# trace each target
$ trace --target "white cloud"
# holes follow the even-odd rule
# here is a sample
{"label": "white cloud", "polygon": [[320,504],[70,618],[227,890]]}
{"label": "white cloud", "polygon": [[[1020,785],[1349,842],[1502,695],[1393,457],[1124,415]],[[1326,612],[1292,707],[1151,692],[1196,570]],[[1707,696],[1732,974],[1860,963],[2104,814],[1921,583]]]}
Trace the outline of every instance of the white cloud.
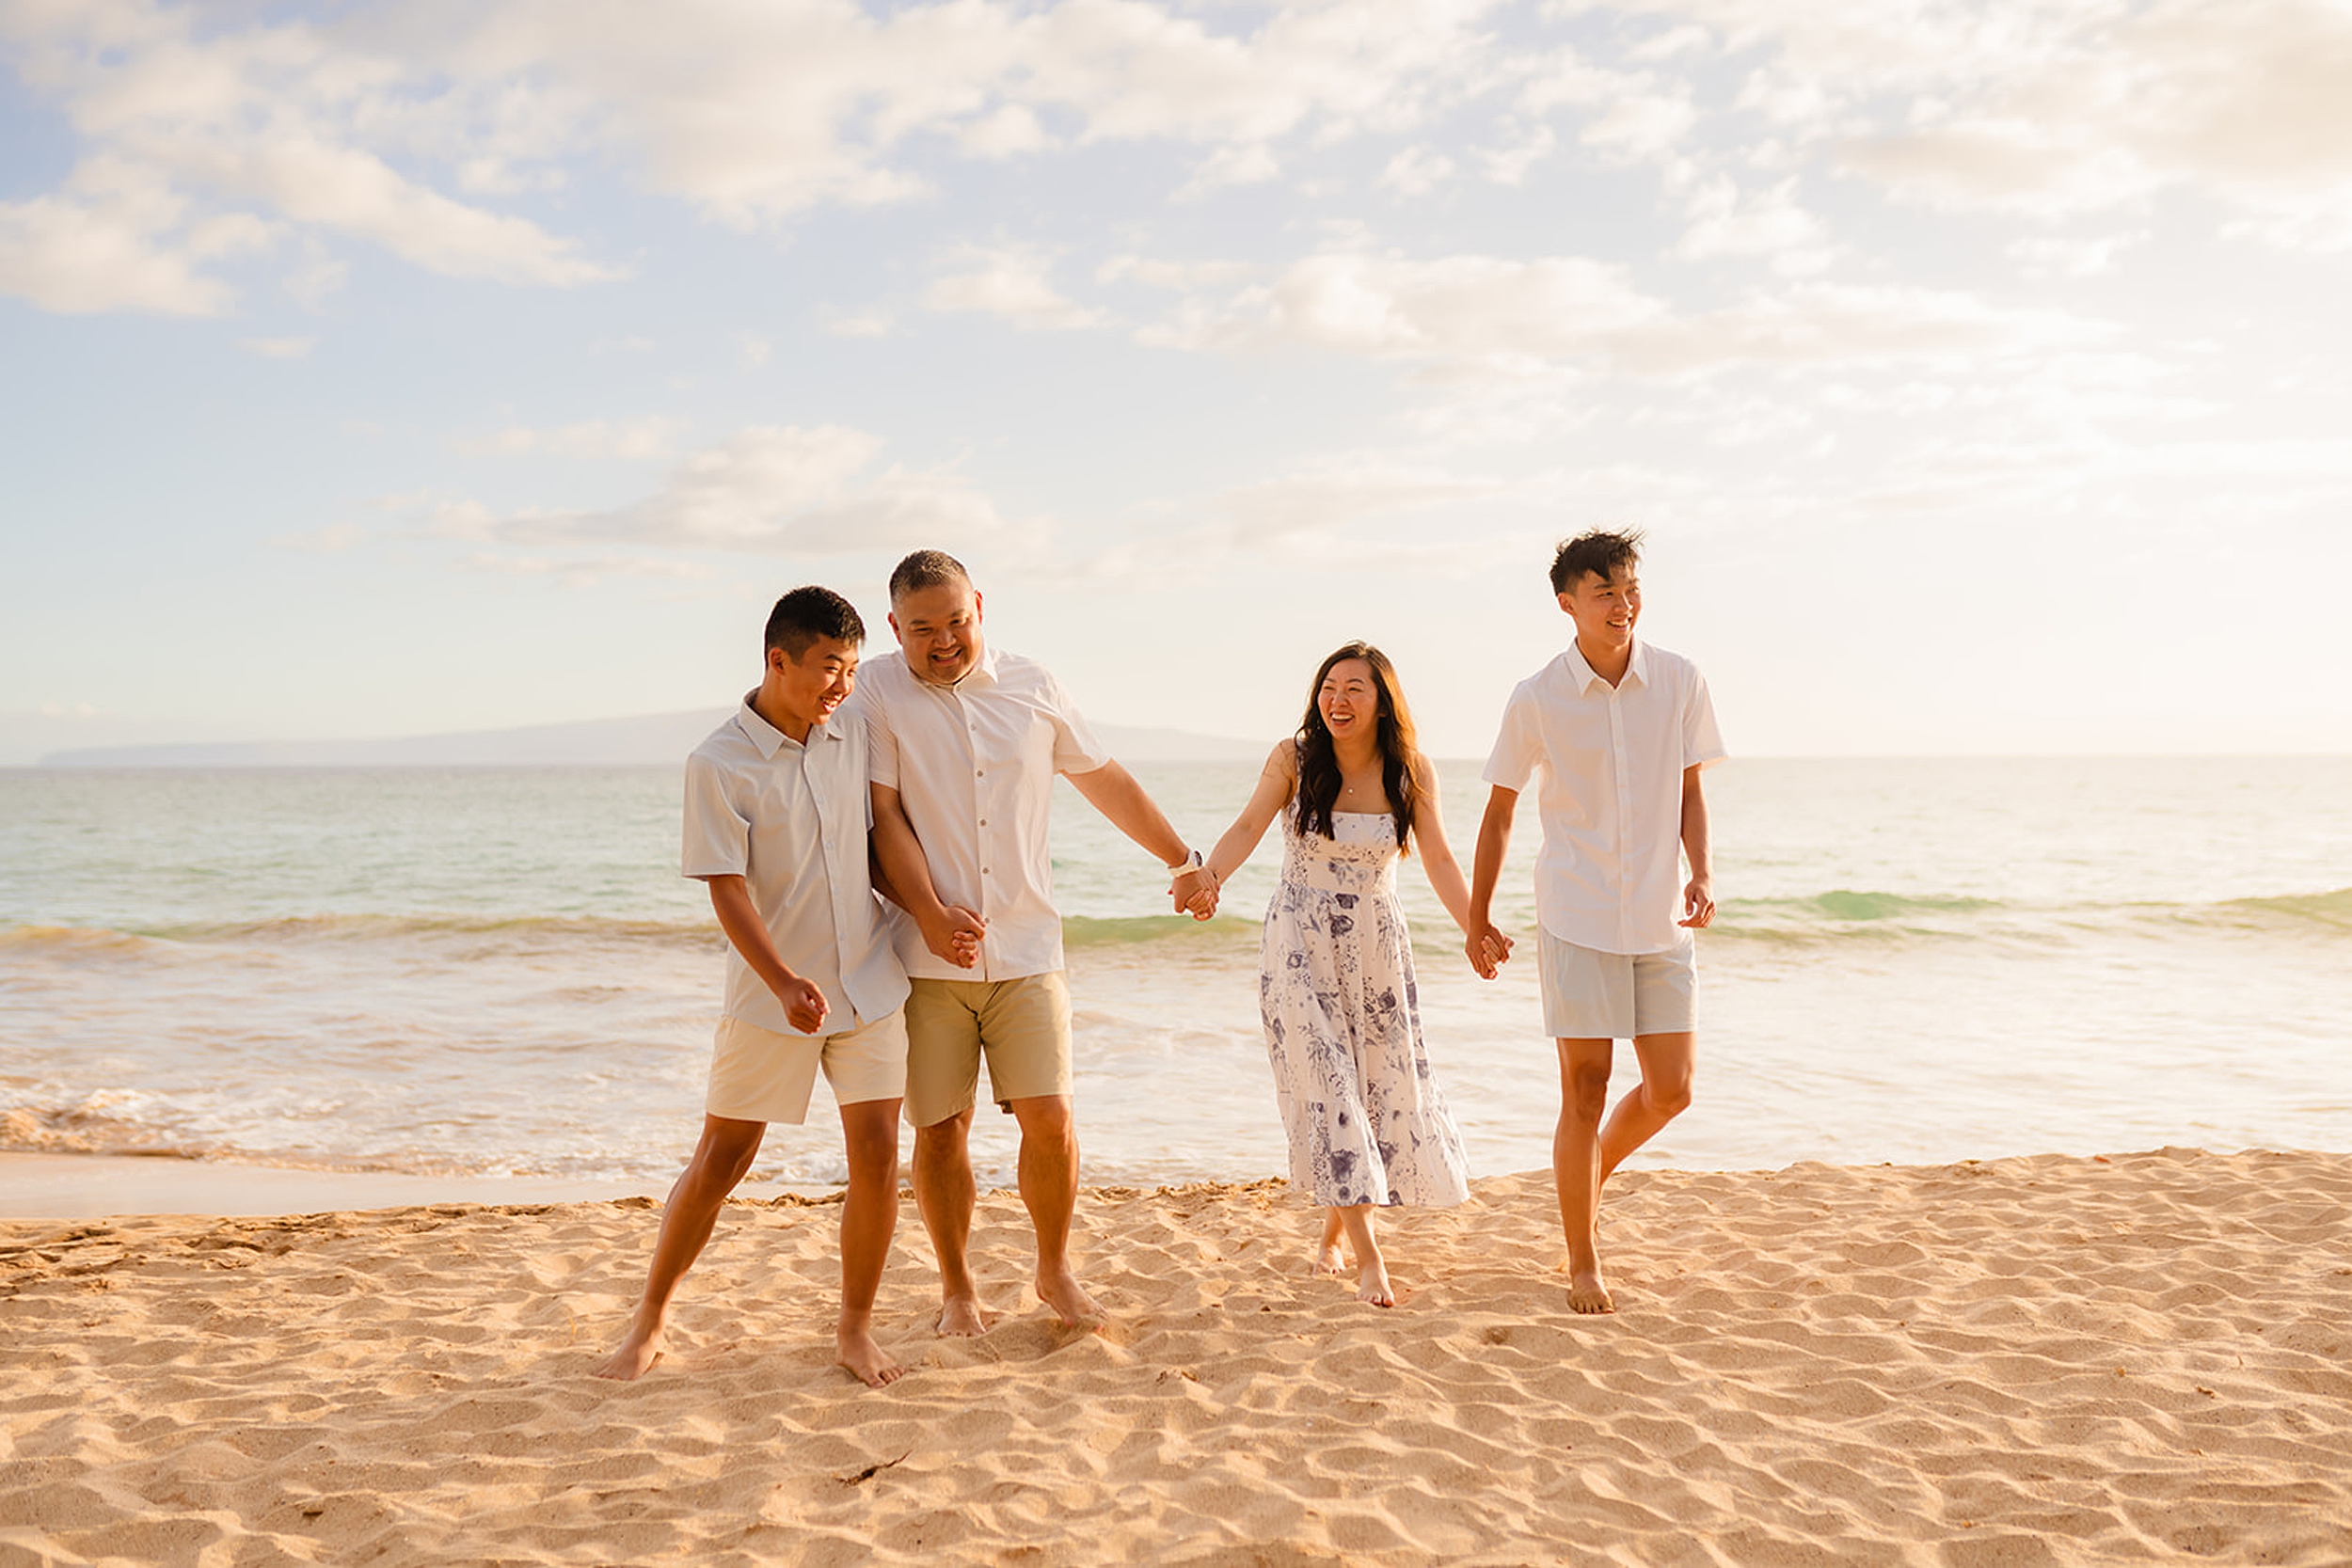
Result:
{"label": "white cloud", "polygon": [[1771,258],[1775,271],[1793,276],[1820,272],[1833,260],[1833,249],[1823,226],[1796,201],[1794,176],[1766,189],[1742,192],[1733,180],[1720,175],[1695,182],[1684,198],[1689,223],[1674,252],[1688,259],[1724,256],[1763,256]]}
{"label": "white cloud", "polygon": [[895,318],[888,310],[879,308],[833,317],[826,323],[826,329],[834,336],[852,338],[878,338],[890,336],[898,329]]}
{"label": "white cloud", "polygon": [[1549,125],[1538,124],[1503,146],[1482,151],[1479,155],[1488,180],[1502,185],[1516,186],[1521,183],[1534,166],[1550,155],[1557,147],[1557,136]]}
{"label": "white cloud", "polygon": [[844,427],[751,427],[681,460],[658,490],[639,500],[603,511],[492,515],[475,503],[429,503],[437,531],[445,536],[541,547],[631,543],[667,548],[830,555],[1019,540],[1025,532],[1005,521],[985,496],[956,475],[891,469],[866,477],[882,446],[878,436]]}
{"label": "white cloud", "polygon": [[1280,168],[1270,150],[1262,144],[1222,147],[1211,154],[1174,194],[1174,200],[1195,200],[1221,188],[1269,182],[1279,177]]}
{"label": "white cloud", "polygon": [[111,161],[87,163],[61,193],[0,204],[0,292],[22,297],[45,309],[70,314],[124,310],[190,316],[215,315],[228,309],[232,295],[227,284],[199,271],[199,262],[219,252],[199,247],[188,223],[189,203],[151,172]]}
{"label": "white cloud", "polygon": [[316,340],[309,337],[282,337],[278,338],[249,338],[241,341],[242,346],[250,352],[264,357],[283,359],[294,359],[306,357],[315,346]]}
{"label": "white cloud", "polygon": [[[203,28],[191,9],[105,0],[83,7],[16,7],[0,15],[0,40],[11,41],[25,86],[60,105],[81,137],[80,160],[58,191],[0,209],[0,288],[57,310],[139,309],[206,315],[227,308],[229,288],[205,264],[271,246],[292,230],[338,231],[370,239],[413,263],[451,275],[537,283],[580,283],[612,275],[535,224],[453,199],[392,166],[435,135],[451,144],[467,139],[440,121],[472,118],[459,88],[434,89],[415,65],[371,55],[302,23]],[[340,269],[314,260],[288,285],[310,300],[341,282]]]}
{"label": "white cloud", "polygon": [[2090,237],[2033,237],[2014,241],[2004,251],[2028,277],[2089,277],[2111,271],[2120,253],[2145,241],[2146,233],[2136,231]]}
{"label": "white cloud", "polygon": [[1050,258],[1040,252],[1018,246],[997,247],[963,246],[952,253],[946,264],[951,270],[933,281],[919,297],[923,307],[937,311],[983,313],[997,316],[1023,329],[1070,330],[1104,325],[1103,313],[1072,302],[1054,288],[1049,278]]}
{"label": "white cloud", "polygon": [[1406,198],[1424,195],[1443,182],[1454,172],[1455,165],[1451,158],[1425,146],[1407,147],[1394,154],[1384,168],[1378,182],[1384,188]]}
{"label": "white cloud", "polygon": [[1290,341],[1372,358],[1470,367],[1521,377],[1553,364],[1580,364],[1645,377],[1702,374],[1745,365],[1795,365],[2044,353],[2096,341],[2107,329],[2096,322],[2055,311],[1999,308],[1964,293],[1903,285],[1843,286],[1806,283],[1702,312],[1681,310],[1636,286],[1625,268],[1575,256],[1521,260],[1470,254],[1418,261],[1396,255],[1334,251],[1295,261],[1271,283],[1246,289],[1223,303],[1190,299],[1173,320],[1137,335],[1148,344],[1193,348],[1243,348]]}
{"label": "white cloud", "polygon": [[1007,103],[961,126],[957,132],[958,139],[966,150],[982,157],[999,158],[1041,150],[1053,144],[1036,113],[1025,104]]}

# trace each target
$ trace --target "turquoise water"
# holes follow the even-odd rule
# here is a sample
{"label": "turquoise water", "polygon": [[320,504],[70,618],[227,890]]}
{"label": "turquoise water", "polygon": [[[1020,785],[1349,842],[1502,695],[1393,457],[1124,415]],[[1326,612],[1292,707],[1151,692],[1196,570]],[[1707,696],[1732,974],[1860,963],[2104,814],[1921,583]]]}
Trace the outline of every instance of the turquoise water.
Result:
{"label": "turquoise water", "polygon": [[[693,1137],[722,952],[700,886],[675,876],[678,784],[670,769],[0,772],[0,1147],[114,1150],[406,1170],[665,1180]],[[2174,1145],[2352,1148],[2352,758],[1739,761],[1710,772],[1723,917],[1704,940],[1699,1100],[1642,1158],[1653,1164],[1742,1168],[1808,1160],[1905,1162]],[[1165,913],[1162,873],[1063,789],[1055,854],[1076,1006],[1080,1117],[1090,1180],[1134,1183],[1278,1174],[1283,1153],[1255,1013],[1255,920],[1277,868],[1269,841],[1205,927]],[[1415,932],[1428,1047],[1483,1175],[1546,1164],[1558,1088],[1527,965],[1478,982],[1416,866],[1401,881]],[[1254,766],[1145,764],[1135,768],[1195,841],[1212,842],[1248,792]],[[822,1092],[809,1127],[771,1132],[761,1179],[823,1182],[842,1169]],[[1446,820],[1466,861],[1484,793],[1471,764],[1444,765]],[[1504,924],[1530,927],[1531,810],[1504,880]],[[986,1179],[1009,1181],[1012,1140],[992,1113],[976,1137]]]}

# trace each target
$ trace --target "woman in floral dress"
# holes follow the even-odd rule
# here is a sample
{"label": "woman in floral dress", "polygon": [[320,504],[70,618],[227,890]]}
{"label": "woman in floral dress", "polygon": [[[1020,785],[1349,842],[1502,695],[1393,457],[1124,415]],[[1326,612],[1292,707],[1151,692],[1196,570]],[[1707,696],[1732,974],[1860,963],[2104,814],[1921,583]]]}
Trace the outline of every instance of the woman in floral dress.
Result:
{"label": "woman in floral dress", "polygon": [[1396,862],[1417,849],[1432,888],[1458,926],[1468,920],[1468,885],[1444,836],[1433,768],[1416,748],[1414,728],[1391,664],[1375,647],[1351,641],[1322,661],[1297,734],[1274,748],[1248,803],[1206,860],[1213,886],[1189,907],[1203,919],[1215,907],[1215,890],[1248,858],[1278,814],[1282,820],[1285,855],[1281,878],[1265,915],[1261,954],[1262,1014],[1290,1151],[1291,1181],[1327,1210],[1316,1266],[1334,1275],[1343,1271],[1343,1237],[1355,1257],[1360,1300],[1386,1307],[1395,1300],[1372,1223],[1375,1206],[1450,1206],[1468,1196],[1462,1144],[1422,1048],[1409,937],[1395,893]]}

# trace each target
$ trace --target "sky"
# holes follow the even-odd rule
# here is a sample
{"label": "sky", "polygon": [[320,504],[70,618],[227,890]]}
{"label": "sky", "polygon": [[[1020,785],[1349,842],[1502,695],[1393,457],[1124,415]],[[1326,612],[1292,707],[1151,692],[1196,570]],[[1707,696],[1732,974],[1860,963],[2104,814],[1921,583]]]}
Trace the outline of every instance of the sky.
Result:
{"label": "sky", "polygon": [[320,6],[0,0],[0,767],[75,745],[400,736],[720,706],[754,681],[766,605],[809,580],[848,594],[887,655],[885,576],[906,549],[945,547],[972,569],[995,644],[1043,658],[1097,720],[1271,740],[1295,725],[1321,655],[1359,636],[1393,656],[1433,753],[1481,756],[1510,688],[1565,645],[1545,575],[1556,541],[1597,525],[1645,531],[1644,635],[1700,661],[1735,753],[2352,752],[2352,0],[1329,0],[1326,3],[429,0]]}

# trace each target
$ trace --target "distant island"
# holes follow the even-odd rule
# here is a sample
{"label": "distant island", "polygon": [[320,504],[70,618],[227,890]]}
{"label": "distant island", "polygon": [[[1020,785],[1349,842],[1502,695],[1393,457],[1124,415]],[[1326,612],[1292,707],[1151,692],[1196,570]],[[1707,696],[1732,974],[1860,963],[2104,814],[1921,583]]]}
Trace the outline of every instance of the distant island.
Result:
{"label": "distant island", "polygon": [[[669,714],[386,739],[156,744],[68,750],[44,754],[36,766],[50,768],[524,767],[675,765],[732,711],[713,708]],[[1118,757],[1131,761],[1248,761],[1263,755],[1263,743],[1166,729],[1096,724],[1095,732]]]}

